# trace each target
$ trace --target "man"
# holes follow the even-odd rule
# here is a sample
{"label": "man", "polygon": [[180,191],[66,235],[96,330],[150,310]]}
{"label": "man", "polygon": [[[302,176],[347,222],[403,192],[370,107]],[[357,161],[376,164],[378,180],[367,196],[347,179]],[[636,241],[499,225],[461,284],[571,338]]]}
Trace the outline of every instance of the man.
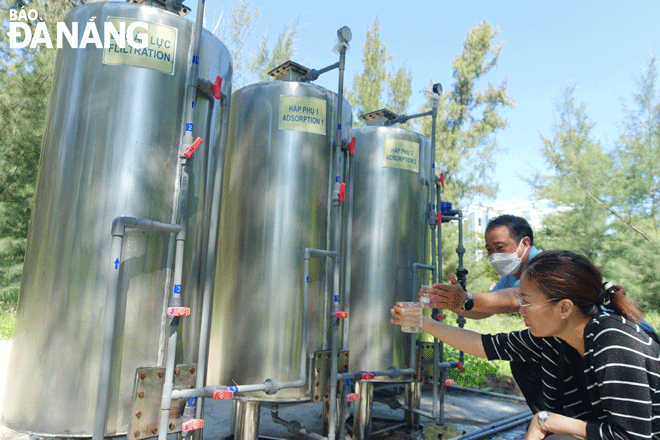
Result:
{"label": "man", "polygon": [[[466,318],[483,319],[498,313],[518,313],[520,305],[516,297],[519,291],[520,276],[524,265],[540,251],[534,246],[532,229],[525,219],[510,215],[503,215],[493,219],[488,223],[485,234],[486,247],[491,263],[501,278],[490,292],[470,294],[464,291],[453,275],[450,275],[451,284],[433,284],[435,296],[432,307],[451,310]],[[510,362],[512,373],[531,410],[535,413],[543,409],[540,380],[541,376],[540,365],[520,362]]]}
{"label": "man", "polygon": [[447,308],[465,317],[475,319],[483,319],[497,313],[518,313],[519,307],[516,297],[520,280],[520,275],[525,264],[541,251],[534,246],[532,229],[525,219],[510,215],[503,215],[493,219],[488,223],[485,234],[486,248],[491,262],[501,278],[490,292],[474,294],[470,294],[472,302],[468,301],[468,293],[464,291],[453,275],[450,275],[451,284],[437,284],[433,286],[439,299],[438,308]]}

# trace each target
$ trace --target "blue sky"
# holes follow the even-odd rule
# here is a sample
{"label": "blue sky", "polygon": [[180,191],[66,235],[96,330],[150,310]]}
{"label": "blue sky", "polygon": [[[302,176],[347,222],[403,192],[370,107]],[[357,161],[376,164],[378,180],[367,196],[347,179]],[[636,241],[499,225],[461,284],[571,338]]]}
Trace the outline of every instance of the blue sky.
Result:
{"label": "blue sky", "polygon": [[[578,102],[586,104],[587,114],[595,124],[594,135],[610,148],[614,145],[623,116],[622,99],[630,105],[635,79],[641,76],[648,63],[649,55],[660,52],[660,0],[537,1],[300,1],[275,2],[263,0],[252,0],[260,12],[258,34],[248,48],[254,47],[265,32],[272,46],[277,36],[292,19],[301,16],[294,60],[308,67],[319,69],[337,61],[337,55],[332,52],[337,29],[347,25],[353,32],[346,64],[346,87],[351,87],[353,75],[362,70],[362,53],[367,28],[379,17],[381,37],[393,59],[392,67],[407,63],[413,70],[413,97],[409,114],[415,113],[423,100],[421,91],[432,78],[447,89],[451,83],[451,63],[469,29],[485,19],[501,32],[499,37],[504,43],[498,66],[485,80],[495,84],[508,77],[509,93],[516,102],[516,108],[505,111],[510,126],[496,135],[501,152],[497,154],[494,176],[499,185],[498,199],[506,200],[515,197],[529,200],[532,191],[518,176],[529,174],[530,170],[548,171],[541,153],[542,144],[540,136],[551,137],[556,103],[567,84],[575,84]],[[218,20],[222,12],[226,18],[235,0],[207,0],[207,21],[210,25]],[[337,90],[337,70],[322,76],[316,83],[331,90]],[[189,0],[185,3],[194,10],[197,5]]]}

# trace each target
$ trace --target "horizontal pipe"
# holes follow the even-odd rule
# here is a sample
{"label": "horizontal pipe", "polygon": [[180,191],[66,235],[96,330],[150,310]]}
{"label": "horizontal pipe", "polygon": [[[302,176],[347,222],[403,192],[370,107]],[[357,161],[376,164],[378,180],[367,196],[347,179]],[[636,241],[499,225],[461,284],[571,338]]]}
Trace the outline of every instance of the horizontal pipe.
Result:
{"label": "horizontal pipe", "polygon": [[510,418],[499,421],[475,431],[456,438],[455,440],[475,440],[491,436],[492,435],[517,426],[528,423],[534,416],[531,412],[527,412],[520,415],[514,416]]}
{"label": "horizontal pipe", "polygon": [[124,236],[126,228],[138,229],[148,231],[152,230],[173,233],[178,233],[182,231],[182,226],[177,224],[164,223],[151,220],[125,216],[119,216],[114,219],[112,225],[112,236]]}

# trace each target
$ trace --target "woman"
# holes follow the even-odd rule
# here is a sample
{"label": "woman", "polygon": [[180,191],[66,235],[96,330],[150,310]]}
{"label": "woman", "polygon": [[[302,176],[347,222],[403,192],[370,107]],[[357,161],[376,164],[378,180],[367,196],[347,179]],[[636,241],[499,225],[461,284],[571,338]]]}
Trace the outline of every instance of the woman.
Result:
{"label": "woman", "polygon": [[[522,273],[519,298],[520,310],[528,329],[507,334],[483,335],[424,318],[424,330],[453,347],[479,357],[540,363],[543,373],[538,392],[543,394],[546,410],[536,413],[528,429],[526,439],[561,438],[600,439],[648,439],[660,437],[660,347],[636,323],[641,317],[639,310],[626,296],[623,289],[610,283],[603,286],[601,272],[584,256],[568,251],[544,251],[532,259]],[[391,322],[397,325],[402,311],[398,303],[391,311],[394,318]],[[616,313],[602,311],[603,305]]]}

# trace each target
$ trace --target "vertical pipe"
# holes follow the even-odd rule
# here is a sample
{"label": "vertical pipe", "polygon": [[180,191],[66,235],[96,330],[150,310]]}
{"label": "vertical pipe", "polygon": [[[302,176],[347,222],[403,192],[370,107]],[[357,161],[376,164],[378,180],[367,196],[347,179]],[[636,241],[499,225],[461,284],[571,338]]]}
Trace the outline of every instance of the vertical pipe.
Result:
{"label": "vertical pipe", "polygon": [[[421,395],[420,394],[421,384],[413,379],[413,381],[405,384],[404,405],[409,408],[419,409],[421,400],[420,401]],[[408,425],[410,426],[419,425],[419,416],[416,412],[410,411],[405,411],[405,419]]]}
{"label": "vertical pipe", "polygon": [[117,314],[117,304],[119,293],[119,276],[122,253],[123,238],[125,231],[123,223],[115,221],[113,227],[111,249],[110,255],[111,259],[110,264],[115,268],[110,270],[108,280],[108,289],[106,298],[102,349],[97,400],[94,419],[93,440],[104,440],[107,420],[110,380],[114,365],[116,361],[115,350],[117,342],[114,337]]}
{"label": "vertical pipe", "polygon": [[[335,440],[336,407],[337,391],[337,363],[338,341],[338,330],[339,320],[333,316],[339,309],[340,267],[339,261],[333,261],[334,286],[336,286],[336,293],[333,289],[333,294],[331,347],[332,352],[331,357],[330,398],[328,440]],[[336,186],[338,187],[340,182],[336,181],[341,177],[342,141],[343,103],[343,87],[346,49],[346,45],[342,45],[340,51],[337,115],[336,119],[337,123],[337,136],[334,147]],[[338,251],[337,248],[341,242],[341,229],[338,223],[341,219],[341,204],[337,198],[333,210],[331,235],[335,235],[334,236],[328,250]]]}
{"label": "vertical pipe", "polygon": [[260,401],[255,401],[239,399],[234,400],[235,415],[232,419],[237,421],[234,425],[234,440],[257,440],[260,420]]}
{"label": "vertical pipe", "polygon": [[373,382],[367,381],[358,381],[356,384],[356,393],[360,395],[355,408],[354,415],[353,440],[367,440],[371,437],[372,423],[371,417],[373,401]]}
{"label": "vertical pipe", "polygon": [[[437,239],[438,264],[437,268],[438,274],[438,279],[442,281],[442,221],[439,221]],[[444,391],[439,396],[439,400],[438,423],[442,425],[444,422]],[[436,206],[439,213],[440,211],[440,219],[442,218],[441,209],[441,182],[436,181]],[[440,362],[444,362],[444,346],[443,342],[436,339],[438,354],[438,360],[433,359],[436,363]],[[440,377],[440,380],[443,384],[446,379],[446,371],[444,368]],[[435,356],[435,345],[434,347],[434,358]]]}

